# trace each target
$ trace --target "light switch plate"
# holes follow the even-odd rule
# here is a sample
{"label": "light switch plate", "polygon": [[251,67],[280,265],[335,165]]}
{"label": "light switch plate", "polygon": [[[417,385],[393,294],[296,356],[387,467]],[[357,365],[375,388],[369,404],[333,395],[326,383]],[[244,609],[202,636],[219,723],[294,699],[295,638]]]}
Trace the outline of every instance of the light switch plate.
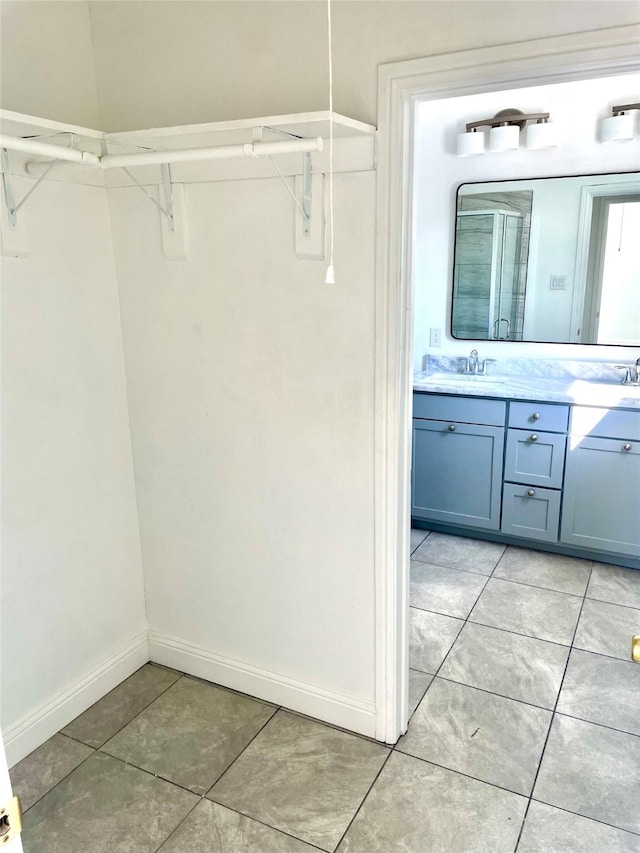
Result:
{"label": "light switch plate", "polygon": [[549,290],[565,290],[566,286],[566,281],[567,277],[563,275],[551,275],[550,278]]}

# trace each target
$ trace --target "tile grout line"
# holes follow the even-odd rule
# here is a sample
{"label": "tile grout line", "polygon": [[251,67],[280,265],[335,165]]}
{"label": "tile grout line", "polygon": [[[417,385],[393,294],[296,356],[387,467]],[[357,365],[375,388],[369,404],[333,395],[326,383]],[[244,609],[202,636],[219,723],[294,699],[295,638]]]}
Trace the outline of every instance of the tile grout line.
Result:
{"label": "tile grout line", "polygon": [[[516,846],[516,851],[520,842],[530,805],[533,800],[533,794],[546,749],[553,722],[556,716],[563,716],[582,721],[586,723],[637,737],[634,732],[627,732],[621,729],[588,720],[568,714],[563,714],[557,710],[561,693],[572,652],[574,649],[589,654],[594,654],[601,657],[612,660],[626,660],[586,649],[579,649],[575,644],[578,627],[586,601],[591,600],[616,606],[626,606],[620,605],[615,602],[607,602],[601,599],[595,598],[591,598],[588,594],[589,586],[593,572],[595,561],[589,561],[591,563],[583,592],[581,596],[560,590],[534,584],[529,584],[506,578],[495,577],[495,573],[507,552],[506,547],[489,576],[485,576],[487,580],[479,596],[465,619],[463,624],[450,647],[443,661],[434,674],[430,683],[416,707],[416,711],[437,677],[448,681],[452,680],[440,676],[440,672],[465,627],[466,624],[479,625],[487,628],[491,630],[498,630],[527,638],[549,643],[558,647],[567,649],[568,653],[553,709],[545,708],[541,710],[551,711],[551,715],[547,732],[543,748],[541,752],[530,794],[527,800],[527,805],[520,829]],[[503,581],[557,593],[581,599],[580,607],[570,643],[566,644],[553,641],[513,631],[473,621],[470,617],[478,600],[486,588],[488,581],[492,578]],[[585,816],[567,809],[562,809],[570,813],[588,819],[594,820],[599,823],[605,826],[609,826],[615,829],[620,829],[620,828],[594,818],[586,818]],[[431,612],[437,615],[446,616],[450,618],[460,618],[458,617],[452,617],[450,613],[443,613],[433,610],[425,612]],[[483,690],[483,692],[492,693],[494,691],[486,691],[473,685],[467,685],[462,682],[455,682],[473,689]],[[403,753],[398,747],[400,740],[394,745],[393,749],[403,754],[410,755],[410,753]],[[465,571],[462,569],[454,569],[456,567],[446,566],[442,568],[449,568],[454,570]],[[410,605],[417,610],[426,610],[426,608],[415,607],[415,605]],[[453,772],[460,773],[460,771],[449,768],[443,768]],[[419,760],[426,761],[418,756],[411,756]],[[469,775],[469,778],[482,782],[475,777]],[[513,699],[513,697],[502,697],[516,701],[522,701]],[[430,563],[430,565],[439,566],[437,563]],[[419,564],[422,560],[413,560]],[[416,712],[414,711],[410,719],[411,720]],[[531,703],[522,702],[530,706]],[[494,785],[494,787],[502,788],[500,786]],[[486,781],[485,784],[493,784]],[[428,563],[423,563],[423,565],[429,565]],[[632,607],[628,609],[638,609]],[[502,694],[492,694],[499,696]],[[533,705],[531,707],[541,707]],[[423,673],[429,675],[432,673]],[[461,775],[467,775],[462,772]],[[476,572],[475,575],[481,574]]]}
{"label": "tile grout line", "polygon": [[200,797],[196,803],[192,807],[178,823],[174,828],[165,838],[155,850],[154,853],[158,853],[177,831],[183,824],[198,806],[204,797]]}
{"label": "tile grout line", "polygon": [[[445,663],[456,643],[461,633],[467,624],[482,624],[473,622],[470,619],[472,613],[479,600],[486,588],[490,579],[494,577],[495,571],[507,552],[507,545],[495,564],[483,587],[470,610],[467,616],[464,620],[462,626],[458,632],[444,658],[433,677],[417,707],[412,715],[409,722],[413,717],[419,706],[424,700],[424,699]],[[561,681],[553,711],[551,711],[551,716],[543,748],[541,752],[532,786],[531,793],[533,793],[542,761],[548,739],[555,714],[555,709],[559,699],[560,692],[568,664],[572,646],[577,630],[578,624],[582,611],[593,568],[593,561],[591,561],[591,566],[589,570],[589,574],[582,598],[582,602],[579,614],[575,625],[572,639],[564,669],[563,676]],[[528,799],[517,840],[514,849],[514,853],[516,853],[524,827],[529,808],[531,801],[531,794]],[[472,776],[467,777],[485,784],[493,784],[480,779]],[[401,750],[396,750],[401,739],[400,737],[393,747],[393,751],[397,751],[403,754]],[[453,770],[451,768],[443,768],[452,772],[458,773],[461,771]],[[502,630],[506,633],[517,633],[508,631],[505,629],[497,629]],[[554,643],[556,645],[567,648],[564,644]],[[494,626],[482,626],[490,628]],[[527,637],[530,635],[518,635]],[[539,638],[534,638],[528,637],[531,639],[541,639]],[[547,640],[543,642],[554,642]],[[551,709],[542,709],[548,711]],[[509,789],[500,789],[504,791]],[[500,786],[492,785],[499,788]],[[526,796],[521,794],[518,796]]]}
{"label": "tile grout line", "polygon": [[[55,789],[64,781],[76,770],[92,757],[98,752],[101,751],[102,747],[112,738],[108,738],[100,747],[95,747],[80,740],[79,739],[67,734],[63,730],[59,730],[56,733],[74,742],[84,746],[92,750],[92,753],[86,757],[86,758],[59,780],[50,788],[46,791],[35,801],[31,805],[25,812],[25,814],[38,803],[46,796]],[[141,710],[145,710],[171,687],[180,680],[180,676],[170,685],[166,688],[157,696]],[[124,679],[120,684],[115,686],[114,690],[116,689],[128,679]],[[127,722],[124,727],[123,725],[112,737],[129,724]],[[142,667],[141,667],[135,672],[131,675],[135,675]],[[140,714],[136,714],[130,722]],[[97,700],[98,702],[106,697],[101,697],[101,699]],[[142,711],[138,712],[142,714]],[[144,667],[146,664],[143,664]],[[128,676],[129,679],[131,676]],[[55,735],[52,735],[53,738]],[[26,759],[28,756],[25,756]],[[70,725],[70,723],[66,725]],[[30,753],[30,755],[34,753]]]}
{"label": "tile grout line", "polygon": [[536,771],[524,814],[522,823],[514,851],[516,853],[520,844],[530,807],[533,800],[533,796],[540,772],[546,751],[550,735],[556,716],[557,708],[571,657],[573,646],[584,606],[586,600],[586,596],[593,570],[594,562],[592,561],[579,613],[575,625],[568,654],[553,710],[547,733],[537,766]]}
{"label": "tile grout line", "polygon": [[610,725],[591,720],[561,711],[554,711],[555,715],[578,721],[587,723],[590,725],[616,732],[633,737],[640,738],[640,733],[630,732],[624,729],[620,729]]}
{"label": "tile grout line", "polygon": [[[66,774],[29,806],[24,812],[25,815],[35,806],[40,802],[50,793],[54,790],[72,774],[94,756],[98,750],[92,747],[89,747],[85,744],[81,744],[92,750],[91,754],[87,756],[82,761]],[[55,734],[62,734],[60,731]],[[77,743],[81,742],[76,741]]]}
{"label": "tile grout line", "polygon": [[[533,799],[526,795],[514,790],[474,776],[459,770],[451,768],[420,756],[404,752],[400,749],[394,749],[391,750],[412,759],[437,767],[446,771],[463,777],[498,790],[513,794],[527,800]],[[588,817],[572,811],[566,808],[554,805],[541,800],[533,800],[535,801],[566,812],[601,824],[605,826],[635,835],[640,835],[632,830],[624,829],[605,822],[596,818]]]}
{"label": "tile grout line", "polygon": [[492,576],[486,573],[460,567],[453,566],[435,562],[422,560],[415,558],[412,553],[410,556],[410,562],[417,563],[423,566],[438,568],[471,575],[475,577],[483,577],[487,579]]}
{"label": "tile grout line", "polygon": [[[181,785],[158,774],[156,774],[132,762],[126,760],[107,752],[104,748],[112,739],[137,718],[175,685],[179,683],[183,678],[188,677],[186,673],[183,673],[177,670],[172,670],[168,668],[148,662],[148,663],[164,670],[178,673],[178,677],[160,693],[153,699],[149,702],[138,712],[112,735],[107,738],[99,747],[95,747],[80,740],[79,739],[67,734],[60,730],[56,733],[74,742],[84,746],[87,748],[92,750],[92,753],[86,757],[86,758],[59,780],[50,788],[41,795],[25,812],[25,814],[46,796],[53,791],[76,770],[96,754],[100,753],[120,762],[126,766],[130,766],[152,776],[153,778],[157,778],[174,786],[197,796],[196,792]],[[281,706],[277,706],[274,713],[264,725],[266,725],[275,714],[279,710]],[[129,679],[124,679],[121,683],[114,688],[114,690]],[[209,682],[213,686],[217,686],[213,682]],[[97,700],[99,703],[104,696]],[[220,689],[227,689],[221,686],[220,685]],[[237,694],[236,691],[230,691]],[[263,726],[259,731],[262,731]],[[146,663],[142,666],[148,665]],[[138,668],[142,670],[142,667]],[[136,670],[137,673],[140,670]],[[135,676],[135,673],[131,674]],[[203,793],[202,797],[205,797]],[[261,701],[259,700],[254,700],[255,701]]]}
{"label": "tile grout line", "polygon": [[282,706],[278,706],[274,712],[269,717],[245,746],[225,769],[213,782],[208,788],[203,796],[206,797],[212,790],[215,785],[219,783],[222,779],[239,759],[262,732],[266,727],[276,716],[282,710]]}
{"label": "tile grout line", "polygon": [[[288,712],[281,706],[271,706],[275,708],[274,712],[219,777],[218,776],[205,793],[200,794],[170,779],[124,759],[106,752],[102,753],[109,758],[140,771],[177,789],[198,797],[198,800],[185,816],[156,849],[155,853],[159,853],[162,847],[177,830],[203,799],[228,810],[299,842],[305,843],[315,849],[328,853],[322,848],[318,847],[311,842],[303,840],[263,821],[255,816],[243,813],[228,805],[210,799],[207,795],[215,785],[219,782],[232,766],[258,736],[279,711]],[[314,720],[317,724],[324,725],[321,721]],[[94,754],[102,749],[94,749]]]}
{"label": "tile grout line", "polygon": [[[155,853],[161,853],[162,847],[166,844],[198,806],[204,801],[213,805],[231,812],[239,816],[293,840],[306,845],[312,849],[321,851],[321,853],[328,853],[325,849],[319,847],[313,843],[308,841],[304,841],[298,837],[276,827],[271,826],[260,819],[251,815],[248,815],[228,805],[209,800],[206,795],[199,795],[198,801],[188,813],[162,842],[160,846],[156,849]],[[174,785],[176,783],[169,783]]]}
{"label": "tile grout line", "polygon": [[[504,694],[451,678],[439,674],[437,677],[441,680],[500,698],[553,714],[555,712],[552,708],[530,702]],[[561,711],[556,711],[558,715],[563,716],[603,728],[636,737],[640,737],[640,733],[631,732],[608,724],[602,723],[572,714]],[[421,674],[430,676],[432,680],[437,676],[418,670]],[[431,685],[431,683],[425,690],[425,694]],[[574,649],[577,651],[584,651],[580,649]],[[609,660],[617,660],[610,657]]]}
{"label": "tile grout line", "polygon": [[553,644],[565,648],[571,648],[570,644],[566,643],[560,643],[555,640],[551,640],[541,637],[516,631],[510,631],[504,628],[498,628],[495,626],[483,622],[479,622],[469,618],[467,621],[471,624],[478,625],[482,627],[491,628],[520,636]]}
{"label": "tile grout line", "polygon": [[[467,616],[463,621],[463,623],[453,640],[448,650],[433,676],[431,682],[430,682],[413,712],[409,718],[407,726],[407,732],[410,723],[418,709],[435,680],[452,650],[465,626],[472,611],[485,589],[491,575],[487,576],[483,576],[486,578],[485,582],[469,612]],[[391,749],[395,751],[400,741],[403,736],[401,735]],[[447,615],[445,614],[435,614],[438,615]],[[423,611],[426,612],[434,612],[432,611]],[[448,617],[451,618],[459,618],[457,617]],[[493,571],[495,571],[495,565]]]}
{"label": "tile grout line", "polygon": [[[111,740],[115,737],[125,728],[136,719],[145,711],[159,699],[169,690],[181,681],[184,676],[182,674],[172,682],[151,700],[130,719],[106,739],[103,743],[96,747],[89,744],[84,744],[96,750],[100,750]],[[85,743],[71,735],[65,735],[81,743]],[[126,679],[113,689],[116,690],[129,679]],[[96,704],[105,698],[110,694],[106,694],[101,699],[97,700]],[[68,725],[70,725],[75,721],[71,721]],[[62,729],[59,733],[64,733]],[[88,710],[94,706],[90,706]],[[139,672],[140,670],[135,671]],[[135,675],[136,673],[131,674]]]}
{"label": "tile grout line", "polygon": [[382,772],[386,766],[391,756],[395,750],[395,746],[388,749],[388,753],[375,777],[364,796],[342,835],[333,849],[334,853],[339,847],[359,814]]}
{"label": "tile grout line", "polygon": [[[452,619],[456,619],[460,621],[481,627],[513,635],[522,637],[560,647],[566,649],[571,647],[567,644],[555,641],[532,636],[531,634],[526,634],[508,629],[475,621],[470,618],[471,614],[466,618],[449,616],[448,614],[442,614],[437,611],[429,610],[422,608],[418,608],[411,605],[411,609],[421,610]],[[607,655],[602,656],[613,657]],[[585,649],[580,650],[589,651]],[[414,669],[416,667],[409,667]]]}
{"label": "tile grout line", "polygon": [[613,825],[594,817],[584,815],[561,806],[554,805],[543,800],[532,798],[532,802],[535,802],[577,817],[590,821],[614,830],[618,832],[626,833],[635,837],[640,838],[640,832],[628,829],[623,829],[618,826]]}
{"label": "tile grout line", "polygon": [[103,751],[102,747],[96,751],[127,766],[130,766],[164,782],[168,783],[179,789],[201,798],[205,798],[212,788],[230,768],[240,756],[273,718],[281,708],[279,706],[230,764],[215,780],[207,789],[203,794],[201,794],[167,777],[152,771],[133,762],[116,755]]}

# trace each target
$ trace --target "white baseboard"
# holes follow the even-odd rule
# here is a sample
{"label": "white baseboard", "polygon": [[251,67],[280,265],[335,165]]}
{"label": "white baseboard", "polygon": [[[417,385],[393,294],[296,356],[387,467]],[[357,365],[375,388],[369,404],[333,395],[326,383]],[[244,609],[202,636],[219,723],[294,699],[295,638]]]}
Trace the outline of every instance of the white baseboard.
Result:
{"label": "white baseboard", "polygon": [[85,676],[36,708],[16,723],[2,732],[9,766],[11,767],[65,726],[149,660],[148,645],[148,632],[144,630],[138,634]]}
{"label": "white baseboard", "polygon": [[369,736],[375,737],[375,702],[327,690],[269,671],[224,657],[179,639],[149,632],[149,657],[151,661],[167,666],[307,715],[343,728]]}

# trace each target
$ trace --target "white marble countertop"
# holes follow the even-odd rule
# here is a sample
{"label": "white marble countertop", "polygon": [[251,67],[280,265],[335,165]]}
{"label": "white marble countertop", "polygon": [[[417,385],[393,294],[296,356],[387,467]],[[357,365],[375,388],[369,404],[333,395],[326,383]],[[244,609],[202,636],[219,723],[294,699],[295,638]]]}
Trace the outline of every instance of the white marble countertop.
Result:
{"label": "white marble countertop", "polygon": [[571,377],[550,377],[515,375],[502,375],[496,370],[495,375],[477,376],[451,372],[435,371],[424,371],[414,375],[413,387],[415,391],[420,391],[504,399],[544,401],[612,408],[640,409],[640,386],[623,385],[619,382],[601,381]]}

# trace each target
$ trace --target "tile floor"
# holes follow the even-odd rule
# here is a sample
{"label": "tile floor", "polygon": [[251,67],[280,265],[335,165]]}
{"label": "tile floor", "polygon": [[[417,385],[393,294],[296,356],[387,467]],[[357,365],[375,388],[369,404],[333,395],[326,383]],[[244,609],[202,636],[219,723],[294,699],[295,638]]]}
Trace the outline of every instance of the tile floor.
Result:
{"label": "tile floor", "polygon": [[631,634],[640,630],[640,572],[426,531],[412,531],[411,594],[410,701],[413,713],[408,732],[393,749],[154,664],[149,663],[14,768],[11,775],[25,807],[24,853],[312,853],[466,853],[640,853],[640,667],[629,661]]}

